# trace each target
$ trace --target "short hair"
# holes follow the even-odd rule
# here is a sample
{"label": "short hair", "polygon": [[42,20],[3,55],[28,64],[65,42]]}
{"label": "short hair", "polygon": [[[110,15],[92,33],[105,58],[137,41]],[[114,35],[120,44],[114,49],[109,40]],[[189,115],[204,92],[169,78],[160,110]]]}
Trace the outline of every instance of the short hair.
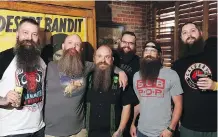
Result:
{"label": "short hair", "polygon": [[39,23],[35,22],[37,21],[31,18],[25,18],[21,20],[19,24],[19,28],[23,23],[27,22],[37,26],[38,27],[39,27]]}
{"label": "short hair", "polygon": [[124,31],[122,34],[121,40],[122,39],[124,35],[130,35],[135,37],[136,40],[136,36],[134,32],[128,31]]}
{"label": "short hair", "polygon": [[187,22],[183,24],[180,29],[180,35],[182,33],[182,29],[185,25],[189,24],[193,24],[198,30],[200,32],[201,31],[201,27],[195,23],[193,22]]}

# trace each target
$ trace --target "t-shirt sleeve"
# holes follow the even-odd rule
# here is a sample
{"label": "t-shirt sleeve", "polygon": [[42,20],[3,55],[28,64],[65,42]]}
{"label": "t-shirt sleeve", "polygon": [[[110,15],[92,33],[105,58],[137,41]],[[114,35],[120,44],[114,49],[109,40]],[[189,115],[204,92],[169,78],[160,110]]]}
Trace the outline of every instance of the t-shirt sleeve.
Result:
{"label": "t-shirt sleeve", "polygon": [[139,102],[139,101],[133,90],[134,89],[130,86],[127,86],[123,92],[122,90],[122,105],[124,106],[130,104],[134,105],[134,106],[140,103]]}
{"label": "t-shirt sleeve", "polygon": [[136,72],[133,77],[133,88],[134,92],[138,99],[140,98],[140,96],[137,89],[137,81],[139,78],[139,74],[140,73]]}
{"label": "t-shirt sleeve", "polygon": [[179,95],[183,93],[183,88],[182,90],[180,79],[177,73],[173,70],[172,69],[171,77],[172,75],[172,79],[170,81],[171,85],[170,92],[171,96],[174,96]]}
{"label": "t-shirt sleeve", "polygon": [[85,69],[87,70],[84,70],[88,73],[93,71],[95,67],[95,66],[94,62],[92,62],[86,61],[85,64]]}
{"label": "t-shirt sleeve", "polygon": [[0,97],[5,97],[10,90],[14,90],[13,89],[10,85],[9,83],[11,83],[11,80],[9,78],[5,77],[3,77],[0,81],[0,88],[1,86],[0,93]]}

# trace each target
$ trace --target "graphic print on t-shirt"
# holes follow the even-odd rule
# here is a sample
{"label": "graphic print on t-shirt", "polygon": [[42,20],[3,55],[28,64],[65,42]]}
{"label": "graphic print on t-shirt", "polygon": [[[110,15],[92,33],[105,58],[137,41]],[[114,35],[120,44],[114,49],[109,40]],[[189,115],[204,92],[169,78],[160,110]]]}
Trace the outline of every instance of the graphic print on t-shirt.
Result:
{"label": "graphic print on t-shirt", "polygon": [[60,81],[61,85],[64,89],[64,96],[71,97],[74,91],[78,90],[78,88],[80,88],[84,83],[83,78],[76,79],[72,79],[69,77],[64,75],[60,75]]}
{"label": "graphic print on t-shirt", "polygon": [[163,98],[164,96],[165,82],[166,84],[165,79],[162,79],[158,78],[156,82],[157,83],[152,83],[148,81],[144,82],[146,81],[141,80],[137,80],[137,84],[136,87],[138,91],[140,96],[143,97],[156,97]]}
{"label": "graphic print on t-shirt", "polygon": [[18,85],[23,87],[24,89],[23,93],[24,95],[24,100],[23,104],[26,106],[36,104],[40,102],[42,102],[42,95],[43,97],[42,90],[42,77],[43,71],[40,69],[35,70],[37,71],[31,72],[23,72],[23,70],[17,70],[16,73],[16,81]]}
{"label": "graphic print on t-shirt", "polygon": [[189,67],[188,68],[185,73],[185,77],[184,75],[185,80],[190,87],[194,89],[197,89],[197,85],[198,75],[201,74],[207,74],[209,78],[210,76],[211,78],[212,74],[210,68],[206,65],[202,63],[195,63],[193,64]]}
{"label": "graphic print on t-shirt", "polygon": [[128,65],[124,64],[122,64],[121,63],[120,68],[126,72],[130,73],[131,71],[132,73],[132,67]]}

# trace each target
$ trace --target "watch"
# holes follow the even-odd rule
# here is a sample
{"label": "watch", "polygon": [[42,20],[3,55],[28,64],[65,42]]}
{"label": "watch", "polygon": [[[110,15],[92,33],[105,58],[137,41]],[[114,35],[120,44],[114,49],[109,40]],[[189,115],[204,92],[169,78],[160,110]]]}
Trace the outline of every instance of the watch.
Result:
{"label": "watch", "polygon": [[167,131],[168,130],[173,133],[176,131],[174,130],[169,127],[167,127]]}

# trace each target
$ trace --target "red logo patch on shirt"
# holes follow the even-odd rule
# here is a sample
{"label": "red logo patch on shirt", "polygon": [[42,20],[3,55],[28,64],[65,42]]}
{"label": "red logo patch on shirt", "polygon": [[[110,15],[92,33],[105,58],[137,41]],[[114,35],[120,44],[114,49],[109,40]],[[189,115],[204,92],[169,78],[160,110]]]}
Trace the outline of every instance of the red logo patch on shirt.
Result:
{"label": "red logo patch on shirt", "polygon": [[166,80],[158,78],[156,82],[157,83],[152,83],[148,81],[137,80],[137,89],[139,93],[140,96],[143,97],[158,97],[162,98],[164,97],[165,81]]}
{"label": "red logo patch on shirt", "polygon": [[31,91],[34,91],[35,92],[37,86],[36,79],[36,72],[35,71],[33,72],[25,72],[27,81],[27,89]]}

